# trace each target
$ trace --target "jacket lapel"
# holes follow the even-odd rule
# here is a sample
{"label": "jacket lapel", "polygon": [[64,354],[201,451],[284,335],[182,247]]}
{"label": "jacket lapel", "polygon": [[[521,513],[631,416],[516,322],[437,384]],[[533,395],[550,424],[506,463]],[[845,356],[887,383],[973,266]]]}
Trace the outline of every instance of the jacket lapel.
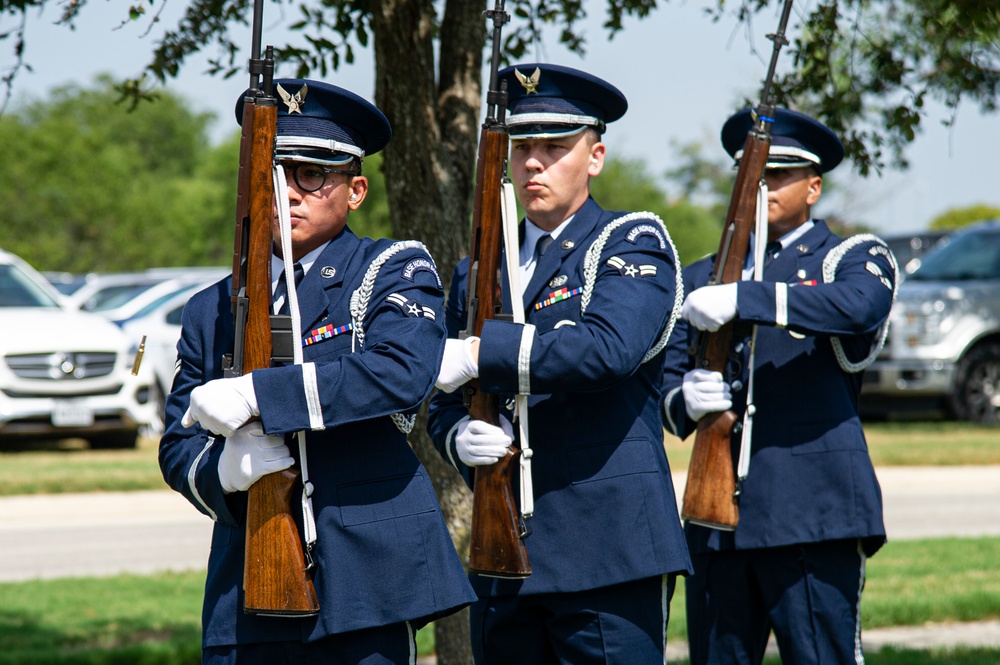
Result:
{"label": "jacket lapel", "polygon": [[[337,304],[345,297],[349,297],[343,285],[348,273],[352,268],[351,261],[360,246],[360,239],[346,228],[340,235],[330,242],[317,259],[303,279],[298,290],[301,319],[301,332],[303,336],[315,327],[317,323],[328,317],[330,312],[335,311]],[[335,322],[339,325],[350,322],[349,321]]]}
{"label": "jacket lapel", "polygon": [[781,281],[792,282],[807,279],[822,280],[822,274],[802,274],[804,264],[811,263],[810,258],[825,246],[832,235],[824,221],[816,221],[814,226],[787,248],[783,249],[776,259],[767,267],[766,276],[767,281]]}
{"label": "jacket lapel", "polygon": [[536,302],[541,301],[548,293],[548,283],[558,275],[566,262],[577,253],[586,253],[585,241],[593,231],[603,211],[592,198],[588,198],[563,231],[552,243],[537,265],[531,280],[524,290],[524,304],[526,312],[530,312]]}

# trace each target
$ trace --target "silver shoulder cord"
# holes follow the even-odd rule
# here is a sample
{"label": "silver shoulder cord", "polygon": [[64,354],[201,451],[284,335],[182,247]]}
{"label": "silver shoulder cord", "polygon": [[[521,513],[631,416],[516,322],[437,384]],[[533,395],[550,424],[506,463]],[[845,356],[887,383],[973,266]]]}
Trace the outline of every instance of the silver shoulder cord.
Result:
{"label": "silver shoulder cord", "polygon": [[[510,182],[505,180],[500,191],[504,248],[507,267],[509,292],[514,323],[523,325],[524,335],[534,335],[534,326],[525,325],[523,293],[520,277],[518,231],[517,227],[518,223],[514,190]],[[528,425],[528,391],[520,392],[515,396],[515,420],[517,424],[521,444],[520,467],[520,496],[522,517],[530,517],[533,513],[533,491],[531,467],[532,451],[529,444]],[[527,348],[529,357],[519,359],[519,366],[523,364],[530,365],[530,346],[522,343],[522,348]],[[530,366],[526,366],[519,373],[526,376],[530,371]]]}
{"label": "silver shoulder cord", "polygon": [[[295,341],[292,345],[294,364],[299,365],[303,363],[302,346],[300,342],[301,319],[294,277],[294,265],[292,258],[290,212],[287,183],[283,167],[276,163],[273,169],[273,178],[279,221],[279,228],[284,268],[284,276],[292,329]],[[303,536],[306,544],[306,556],[311,559],[311,554],[317,539],[317,532],[313,507],[311,498],[314,487],[309,479],[306,446],[306,431],[297,431],[295,435],[298,443],[303,489],[301,502],[302,508],[304,532]]]}
{"label": "silver shoulder cord", "polygon": [[[845,240],[831,251],[824,260],[822,268],[823,280],[826,284],[834,282],[839,263],[846,253],[858,245],[868,242],[876,243],[867,250],[870,256],[881,255],[886,257],[893,271],[892,278],[892,303],[895,304],[898,291],[898,266],[895,258],[882,239],[872,234],[859,234]],[[875,339],[867,357],[856,364],[848,359],[839,336],[831,337],[831,343],[840,368],[847,373],[858,373],[867,368],[880,353],[887,339],[890,320],[888,315],[882,325],[877,329]]]}
{"label": "silver shoulder cord", "polygon": [[[758,325],[754,324],[752,330],[748,360],[747,402],[742,425],[740,450],[737,469],[736,496],[741,493],[743,482],[749,474],[753,420],[755,412],[754,395],[755,352]],[[762,282],[768,230],[768,189],[765,179],[761,178],[758,189],[756,208],[756,219],[754,253],[754,263],[752,280]]]}
{"label": "silver shoulder cord", "polygon": [[669,245],[675,264],[674,301],[668,321],[657,340],[644,356],[641,362],[646,363],[660,353],[666,345],[680,314],[684,299],[684,290],[683,277],[678,252],[664,222],[652,212],[633,212],[615,219],[605,227],[586,252],[584,263],[584,285],[581,297],[581,315],[585,312],[593,296],[598,272],[601,265],[600,259],[610,235],[621,226],[641,219],[657,225],[663,234],[663,250]]}

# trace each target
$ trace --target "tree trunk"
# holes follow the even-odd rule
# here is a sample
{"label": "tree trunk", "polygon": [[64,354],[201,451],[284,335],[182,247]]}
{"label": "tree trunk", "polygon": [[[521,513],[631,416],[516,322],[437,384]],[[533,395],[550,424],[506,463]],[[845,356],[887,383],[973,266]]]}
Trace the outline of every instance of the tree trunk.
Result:
{"label": "tree trunk", "polygon": [[[453,267],[467,253],[480,114],[482,56],[486,32],[483,1],[449,0],[438,27],[432,0],[373,0],[371,9],[376,68],[375,102],[393,125],[393,139],[384,151],[383,165],[394,237],[422,239],[435,259],[447,293]],[[428,472],[459,555],[467,565],[471,504],[471,495],[458,473],[439,456],[426,431],[426,408],[424,404],[409,440]],[[472,663],[467,609],[435,623],[436,650],[439,665],[467,665]],[[435,71],[433,38],[440,37],[439,70]]]}

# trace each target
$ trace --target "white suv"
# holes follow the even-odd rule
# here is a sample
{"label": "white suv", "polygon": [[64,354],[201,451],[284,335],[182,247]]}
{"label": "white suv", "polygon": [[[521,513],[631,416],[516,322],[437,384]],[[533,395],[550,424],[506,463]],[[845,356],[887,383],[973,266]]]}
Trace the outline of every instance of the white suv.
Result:
{"label": "white suv", "polygon": [[134,345],[117,326],[100,316],[67,310],[61,296],[44,278],[16,256],[0,250],[0,442],[17,438],[86,438],[94,448],[134,448],[140,428],[156,424],[155,406],[150,401],[151,369],[141,367],[138,376],[132,376]]}

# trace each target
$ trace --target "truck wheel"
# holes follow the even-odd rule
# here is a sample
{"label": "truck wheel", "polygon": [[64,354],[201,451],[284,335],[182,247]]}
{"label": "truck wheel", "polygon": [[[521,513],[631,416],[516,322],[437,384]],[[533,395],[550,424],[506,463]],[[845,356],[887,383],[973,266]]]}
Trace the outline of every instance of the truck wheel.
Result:
{"label": "truck wheel", "polygon": [[1000,343],[993,342],[977,346],[970,351],[961,362],[958,369],[956,388],[951,400],[951,407],[956,417],[967,421],[988,424],[1000,424]]}

